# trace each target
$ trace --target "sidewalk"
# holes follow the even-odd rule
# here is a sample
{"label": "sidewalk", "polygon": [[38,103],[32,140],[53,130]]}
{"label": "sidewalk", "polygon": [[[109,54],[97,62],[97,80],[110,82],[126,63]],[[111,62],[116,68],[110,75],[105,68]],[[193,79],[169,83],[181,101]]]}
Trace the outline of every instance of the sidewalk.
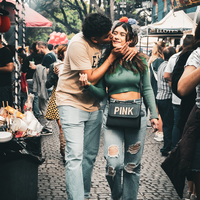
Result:
{"label": "sidewalk", "polygon": [[[153,138],[153,134],[151,133],[151,129],[147,129],[147,133],[146,138],[144,151],[142,159],[141,174],[139,191],[137,200],[148,200],[152,199],[157,200],[180,200],[173,186],[168,178],[160,166],[161,162],[166,158],[161,156],[159,150],[162,146],[163,142],[156,142]],[[65,169],[59,150],[59,140],[58,136],[59,132],[56,122],[52,122],[53,126],[53,135],[47,136],[42,136],[42,153],[45,160],[43,164],[39,166],[38,179],[38,200],[66,200],[67,196],[65,186],[65,177],[64,173]],[[100,146],[99,153],[95,163],[92,180],[92,184],[90,200],[110,200],[110,191],[107,182],[105,178],[105,166],[106,164],[103,155],[103,137],[101,137],[101,141]],[[186,186],[184,194],[186,192],[187,186]]]}

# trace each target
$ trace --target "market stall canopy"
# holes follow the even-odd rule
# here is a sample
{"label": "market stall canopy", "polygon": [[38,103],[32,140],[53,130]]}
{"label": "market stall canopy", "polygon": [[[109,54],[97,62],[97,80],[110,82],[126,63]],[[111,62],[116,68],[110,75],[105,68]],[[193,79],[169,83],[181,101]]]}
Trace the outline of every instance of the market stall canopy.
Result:
{"label": "market stall canopy", "polygon": [[152,36],[159,37],[161,36],[166,37],[180,37],[182,36],[184,31],[192,30],[192,29],[195,24],[196,27],[196,23],[194,24],[193,20],[183,11],[182,10],[175,12],[174,13],[172,9],[162,20],[153,24],[150,24],[141,28],[142,30],[141,35],[147,36],[147,29],[148,31],[148,36]]}
{"label": "market stall canopy", "polygon": [[[25,5],[25,21],[26,27],[50,27],[52,26],[52,22],[47,19],[37,12],[29,7],[30,6]],[[21,20],[22,16],[22,12],[21,14],[22,9],[22,5],[20,3],[19,6],[19,14]],[[15,4],[17,3],[13,0],[6,0],[6,2],[9,2]],[[1,3],[4,0],[0,0]]]}

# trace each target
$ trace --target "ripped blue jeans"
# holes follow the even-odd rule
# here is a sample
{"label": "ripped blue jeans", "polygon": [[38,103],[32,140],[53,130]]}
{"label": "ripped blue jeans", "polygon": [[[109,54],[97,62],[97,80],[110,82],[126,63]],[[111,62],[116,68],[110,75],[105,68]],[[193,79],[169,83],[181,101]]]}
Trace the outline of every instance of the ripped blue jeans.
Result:
{"label": "ripped blue jeans", "polygon": [[[141,127],[138,131],[132,128],[117,128],[109,127],[105,126],[106,120],[104,120],[104,156],[107,162],[106,169],[106,177],[110,187],[111,191],[112,198],[115,200],[119,200],[122,195],[122,200],[137,200],[137,196],[138,192],[140,175],[141,159],[143,152],[146,133],[147,122],[146,115],[146,110],[144,105],[142,102],[141,117]],[[106,106],[104,113],[104,119],[106,119],[108,114],[108,106]],[[140,104],[140,99],[137,99],[136,102]],[[122,170],[123,172],[123,185],[122,182]],[[113,98],[111,101],[115,101]]]}

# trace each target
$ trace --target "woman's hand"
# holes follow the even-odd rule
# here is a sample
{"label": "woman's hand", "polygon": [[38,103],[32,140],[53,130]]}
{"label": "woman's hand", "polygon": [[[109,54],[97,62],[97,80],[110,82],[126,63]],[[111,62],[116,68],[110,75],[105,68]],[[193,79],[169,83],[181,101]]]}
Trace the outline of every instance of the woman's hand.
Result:
{"label": "woman's hand", "polygon": [[158,129],[159,124],[158,119],[151,119],[151,125],[153,128],[153,133],[157,131]]}
{"label": "woman's hand", "polygon": [[55,67],[54,73],[57,75],[58,75],[60,71],[58,67]]}
{"label": "woman's hand", "polygon": [[90,86],[90,82],[89,84],[87,77],[87,74],[83,74],[79,73],[80,78],[79,79],[79,80],[81,84],[81,86]]}

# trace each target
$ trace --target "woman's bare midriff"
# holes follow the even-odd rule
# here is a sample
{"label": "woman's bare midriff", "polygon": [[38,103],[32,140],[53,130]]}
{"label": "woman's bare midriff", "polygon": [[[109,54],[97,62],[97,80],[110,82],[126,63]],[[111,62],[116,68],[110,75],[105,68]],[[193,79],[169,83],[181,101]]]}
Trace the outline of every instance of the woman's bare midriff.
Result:
{"label": "woman's bare midriff", "polygon": [[111,98],[119,100],[127,100],[140,99],[140,93],[136,92],[127,92],[123,93],[115,94],[111,95]]}

